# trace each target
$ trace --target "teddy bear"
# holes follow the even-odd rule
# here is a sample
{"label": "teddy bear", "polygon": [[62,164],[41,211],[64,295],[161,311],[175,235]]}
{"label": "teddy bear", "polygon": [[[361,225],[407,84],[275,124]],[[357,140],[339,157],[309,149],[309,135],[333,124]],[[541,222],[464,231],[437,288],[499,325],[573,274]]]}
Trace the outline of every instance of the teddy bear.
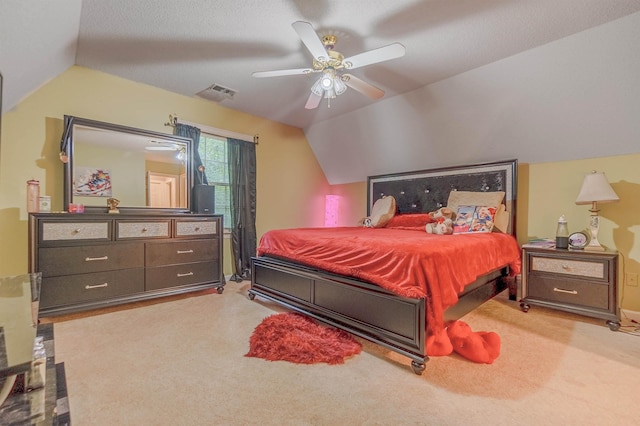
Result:
{"label": "teddy bear", "polygon": [[455,213],[451,208],[443,207],[435,211],[427,213],[434,220],[431,222],[426,224],[425,229],[427,233],[433,234],[444,235],[448,235],[453,234],[453,220],[455,217]]}
{"label": "teddy bear", "polygon": [[484,332],[486,331],[473,332],[468,324],[462,321],[458,320],[448,325],[446,331],[454,351],[460,355],[474,362],[490,364],[499,356],[500,350],[500,336],[494,332]]}

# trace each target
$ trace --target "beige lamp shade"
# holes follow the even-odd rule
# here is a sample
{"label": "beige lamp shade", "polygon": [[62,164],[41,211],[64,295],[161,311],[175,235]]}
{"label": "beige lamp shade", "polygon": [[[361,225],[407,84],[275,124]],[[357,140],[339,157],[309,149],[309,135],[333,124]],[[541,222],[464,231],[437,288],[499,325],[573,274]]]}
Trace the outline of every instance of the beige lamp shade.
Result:
{"label": "beige lamp shade", "polygon": [[592,204],[593,202],[602,203],[619,202],[619,198],[610,185],[604,173],[593,171],[585,176],[582,187],[575,203],[579,205],[586,204]]}

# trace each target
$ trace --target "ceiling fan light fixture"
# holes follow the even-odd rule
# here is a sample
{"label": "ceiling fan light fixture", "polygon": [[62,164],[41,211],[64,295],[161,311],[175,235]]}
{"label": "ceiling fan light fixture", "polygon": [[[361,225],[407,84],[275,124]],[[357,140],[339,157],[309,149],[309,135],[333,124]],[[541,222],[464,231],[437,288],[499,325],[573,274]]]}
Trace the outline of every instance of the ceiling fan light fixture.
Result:
{"label": "ceiling fan light fixture", "polygon": [[347,87],[345,83],[339,78],[334,76],[333,87],[336,94],[336,95],[340,95],[346,91]]}
{"label": "ceiling fan light fixture", "polygon": [[323,96],[324,92],[324,89],[322,85],[322,81],[323,77],[320,77],[313,85],[311,88],[311,92],[318,96]]}
{"label": "ceiling fan light fixture", "polygon": [[331,88],[324,91],[324,98],[328,99],[332,99],[336,97],[335,90],[334,92],[333,88]]}
{"label": "ceiling fan light fixture", "polygon": [[321,85],[324,90],[328,90],[333,88],[334,82],[334,77],[328,73],[327,73],[323,75],[323,76],[320,80]]}
{"label": "ceiling fan light fixture", "polygon": [[[297,21],[292,24],[294,29],[307,49],[313,56],[312,68],[290,69],[271,71],[253,72],[253,77],[274,77],[288,75],[295,75],[315,73],[323,73],[313,84],[309,97],[305,105],[305,109],[315,109],[323,98],[330,100],[343,93],[349,87],[373,99],[379,99],[384,95],[384,91],[347,73],[341,74],[345,71],[398,58],[405,55],[405,47],[399,43],[395,43],[375,49],[367,51],[345,58],[343,54],[334,50],[338,37],[333,33],[320,38],[310,23],[303,21]],[[331,107],[328,101],[326,106]]]}

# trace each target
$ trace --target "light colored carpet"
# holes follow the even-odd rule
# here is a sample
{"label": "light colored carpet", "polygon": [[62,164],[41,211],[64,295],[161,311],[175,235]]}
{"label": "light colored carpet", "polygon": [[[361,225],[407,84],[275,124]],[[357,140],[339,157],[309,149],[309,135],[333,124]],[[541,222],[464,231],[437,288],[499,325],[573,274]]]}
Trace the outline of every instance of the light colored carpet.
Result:
{"label": "light colored carpet", "polygon": [[461,425],[505,425],[524,424],[547,425],[625,425],[640,424],[640,338],[608,329],[601,321],[534,307],[527,314],[520,311],[518,304],[501,295],[462,318],[475,330],[497,331],[502,340],[501,356],[491,365],[476,364],[456,355],[431,358],[422,377],[412,373],[409,359],[365,341],[362,353],[339,365],[302,365],[246,357],[250,335],[263,318],[283,309],[262,300],[249,301],[245,294],[250,284],[229,282],[222,296],[214,293],[55,323],[56,362],[65,362],[72,423],[76,425]]}

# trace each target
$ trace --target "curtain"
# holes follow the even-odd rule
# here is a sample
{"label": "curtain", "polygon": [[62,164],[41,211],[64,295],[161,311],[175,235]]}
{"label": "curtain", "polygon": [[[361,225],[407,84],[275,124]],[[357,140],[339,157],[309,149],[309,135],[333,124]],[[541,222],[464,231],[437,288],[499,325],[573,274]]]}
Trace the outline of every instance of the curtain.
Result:
{"label": "curtain", "polygon": [[208,184],[208,182],[201,158],[199,152],[199,145],[201,130],[196,127],[177,123],[174,128],[174,135],[189,138],[192,140],[193,164],[194,162],[193,168],[195,175],[195,180],[194,185],[201,184]]}
{"label": "curtain", "polygon": [[229,138],[228,143],[229,176],[231,209],[231,251],[233,266],[233,274],[230,279],[237,282],[251,278],[251,257],[255,256],[257,247],[256,226],[256,150],[255,143]]}

